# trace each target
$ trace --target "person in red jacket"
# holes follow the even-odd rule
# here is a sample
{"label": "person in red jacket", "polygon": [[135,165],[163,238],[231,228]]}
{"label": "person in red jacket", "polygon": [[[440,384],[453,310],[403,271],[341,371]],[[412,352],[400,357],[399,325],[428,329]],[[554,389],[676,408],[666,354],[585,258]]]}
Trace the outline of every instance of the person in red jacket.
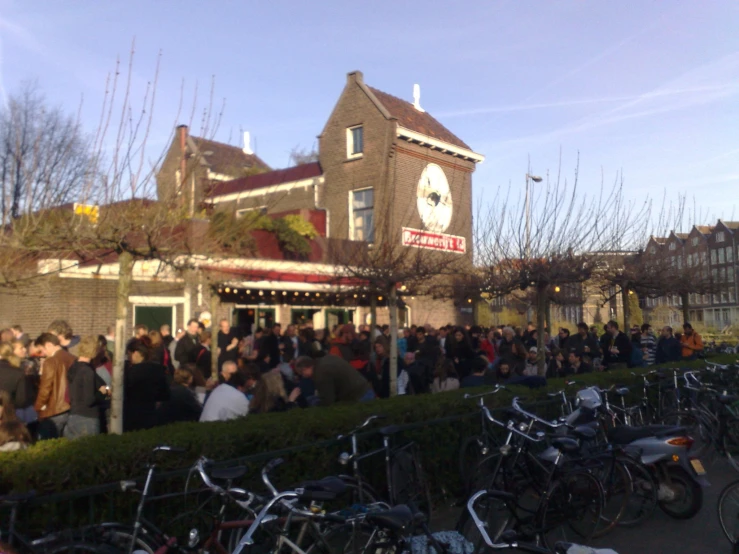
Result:
{"label": "person in red jacket", "polygon": [[480,344],[480,349],[485,355],[490,363],[494,362],[496,355],[496,345],[497,343],[495,335],[495,329],[490,329],[487,333],[485,337],[481,339]]}

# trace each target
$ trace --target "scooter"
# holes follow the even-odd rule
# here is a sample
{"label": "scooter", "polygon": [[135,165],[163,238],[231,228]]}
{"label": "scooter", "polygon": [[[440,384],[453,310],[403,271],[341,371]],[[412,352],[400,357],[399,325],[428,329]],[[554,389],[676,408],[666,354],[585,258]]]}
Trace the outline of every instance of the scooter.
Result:
{"label": "scooter", "polygon": [[[690,456],[690,450],[694,441],[686,432],[685,428],[665,425],[650,425],[642,427],[619,426],[608,429],[604,435],[609,443],[638,452],[641,462],[650,472],[659,486],[658,495],[659,506],[668,515],[676,519],[690,519],[700,511],[703,501],[703,487],[711,486],[706,477],[706,471],[700,459]],[[564,420],[570,428],[598,422],[603,410],[602,391],[595,387],[589,387],[578,392],[576,396],[576,409]],[[621,389],[618,393],[623,394],[629,391]]]}

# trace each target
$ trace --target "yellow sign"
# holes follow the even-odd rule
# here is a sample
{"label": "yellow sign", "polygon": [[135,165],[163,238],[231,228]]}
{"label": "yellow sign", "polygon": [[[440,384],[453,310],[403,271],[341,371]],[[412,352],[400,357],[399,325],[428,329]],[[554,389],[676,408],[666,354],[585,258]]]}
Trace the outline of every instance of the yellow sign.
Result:
{"label": "yellow sign", "polygon": [[85,216],[91,223],[95,224],[98,222],[99,212],[99,207],[96,205],[80,204],[74,203],[74,211],[75,215]]}

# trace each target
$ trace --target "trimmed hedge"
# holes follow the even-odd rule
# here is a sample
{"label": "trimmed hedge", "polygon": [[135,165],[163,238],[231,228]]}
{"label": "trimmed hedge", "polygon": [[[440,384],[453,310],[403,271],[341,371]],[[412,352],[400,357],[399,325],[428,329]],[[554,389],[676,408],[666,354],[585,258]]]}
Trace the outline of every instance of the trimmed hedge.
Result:
{"label": "trimmed hedge", "polygon": [[[425,470],[436,494],[456,492],[458,485],[458,456],[460,440],[480,429],[474,402],[463,399],[463,394],[475,391],[468,389],[439,394],[395,398],[374,402],[262,415],[252,415],[240,420],[210,423],[182,423],[121,435],[102,435],[70,441],[65,439],[43,441],[25,451],[0,454],[0,493],[34,490],[40,494],[58,493],[91,487],[144,475],[146,462],[153,447],[162,443],[187,448],[187,454],[161,456],[159,460],[162,471],[185,467],[201,455],[217,460],[228,460],[235,465],[240,460],[252,458],[252,483],[263,461],[280,454],[277,450],[292,449],[285,457],[287,462],[279,471],[277,483],[288,484],[307,478],[315,478],[342,471],[336,461],[338,452],[349,448],[347,441],[339,445],[335,440],[336,436],[346,432],[372,414],[384,414],[388,419],[381,424],[416,424],[404,432],[405,436],[418,442],[421,448]],[[547,393],[561,388],[564,380],[552,379],[547,387],[533,391],[515,387],[512,394],[503,393],[488,397],[488,405],[493,408],[509,406],[513,394],[531,401],[545,400]],[[605,387],[615,384],[637,384],[629,370],[576,376],[578,381]],[[182,477],[157,482],[156,494],[182,490]],[[736,356],[728,355],[714,358],[722,364],[736,361]],[[378,445],[378,438],[371,432],[365,444]],[[703,367],[705,362],[695,361],[679,367]],[[372,468],[382,464],[380,458],[366,463]]]}

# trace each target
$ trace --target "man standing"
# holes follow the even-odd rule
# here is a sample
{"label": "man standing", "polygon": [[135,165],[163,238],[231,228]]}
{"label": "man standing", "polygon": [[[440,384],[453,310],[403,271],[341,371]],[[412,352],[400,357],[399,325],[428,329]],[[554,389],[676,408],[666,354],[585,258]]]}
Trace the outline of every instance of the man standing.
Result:
{"label": "man standing", "polygon": [[600,347],[597,338],[589,332],[588,326],[584,321],[577,324],[577,334],[570,336],[568,340],[568,344],[569,350],[575,350],[581,353],[583,356],[592,360],[600,358]]}
{"label": "man standing", "polygon": [[[42,424],[39,431],[43,438],[54,438],[61,437],[69,416],[70,405],[68,391],[68,382],[67,373],[76,358],[63,349],[57,336],[48,332],[40,335],[34,344],[41,348],[46,358],[43,363],[38,393],[34,407]],[[43,437],[48,431],[48,435]]]}
{"label": "man standing", "polygon": [[174,338],[171,333],[171,327],[167,324],[163,324],[160,328],[160,335],[161,333],[163,343],[165,348],[169,350],[169,348]]}
{"label": "man standing", "polygon": [[192,358],[194,354],[194,351],[199,344],[199,323],[197,319],[192,319],[188,321],[185,335],[178,340],[175,352],[174,358],[181,366],[194,361]]}
{"label": "man standing", "polygon": [[656,347],[655,358],[655,362],[658,364],[674,362],[681,360],[681,346],[679,341],[673,335],[673,329],[669,326],[664,326],[661,331],[661,335]]}
{"label": "man standing", "polygon": [[240,337],[236,330],[232,329],[229,321],[224,318],[219,323],[219,330],[217,336],[218,358],[218,364],[219,368],[227,361],[237,362],[239,356],[239,352],[238,348]]}
{"label": "man standing", "polygon": [[683,326],[683,334],[681,338],[682,352],[682,359],[688,361],[697,359],[698,355],[703,349],[703,345],[701,336],[693,330],[691,323],[686,322]]}
{"label": "man standing", "polygon": [[263,337],[260,350],[260,355],[269,355],[269,369],[277,367],[281,360],[281,352],[280,348],[281,340],[281,325],[278,323],[274,323],[269,333]]}
{"label": "man standing", "polygon": [[631,342],[627,336],[619,330],[619,325],[616,321],[612,320],[606,324],[607,337],[605,344],[604,355],[603,357],[605,366],[610,370],[622,369],[626,369],[631,359]]}
{"label": "man standing", "polygon": [[644,364],[648,366],[655,364],[657,345],[657,339],[653,332],[650,324],[644,323],[641,327],[641,340],[640,342],[643,353]]}
{"label": "man standing", "polygon": [[295,370],[302,378],[313,380],[320,405],[324,406],[331,405],[337,402],[364,402],[376,399],[375,394],[370,383],[344,359],[333,355],[327,355],[317,360],[307,356],[302,356],[297,359]]}
{"label": "man standing", "polygon": [[289,363],[298,357],[298,351],[299,345],[297,332],[294,323],[287,326],[284,336],[282,337],[283,351],[283,362]]}

